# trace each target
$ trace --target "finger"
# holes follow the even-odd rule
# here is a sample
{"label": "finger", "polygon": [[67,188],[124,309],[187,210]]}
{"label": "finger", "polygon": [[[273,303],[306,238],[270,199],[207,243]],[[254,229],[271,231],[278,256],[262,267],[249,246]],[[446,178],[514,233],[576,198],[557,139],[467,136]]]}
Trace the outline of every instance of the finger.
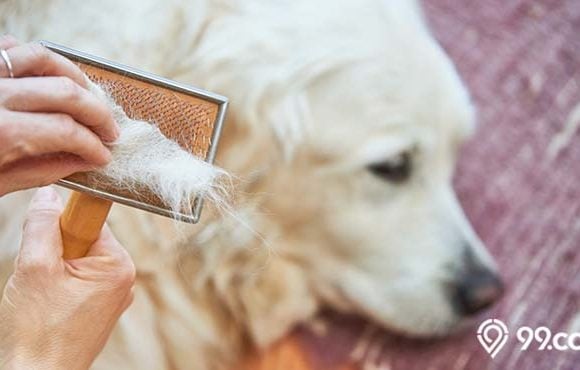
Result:
{"label": "finger", "polygon": [[118,128],[111,111],[106,104],[89,91],[81,87],[67,77],[48,77],[44,78],[34,78],[6,79],[0,80],[0,100],[4,95],[4,107],[14,111],[63,113],[67,114],[77,121],[88,127],[100,136],[104,141],[111,142],[117,139],[119,134]]}
{"label": "finger", "polygon": [[3,49],[8,49],[16,46],[20,44],[18,40],[14,37],[11,35],[7,34],[5,35],[1,35],[0,38],[0,48]]}
{"label": "finger", "polygon": [[108,225],[105,224],[102,230],[98,240],[94,243],[90,250],[88,251],[87,256],[112,256],[117,257],[122,260],[130,260],[130,256],[125,249],[117,240],[110,229]]}
{"label": "finger", "polygon": [[[27,44],[16,46],[6,51],[12,64],[14,77],[39,76],[59,76],[68,77],[84,88],[88,88],[88,83],[86,78],[82,71],[72,62],[66,58],[50,50],[38,43],[27,43]],[[7,77],[9,74],[5,65],[0,66],[0,77]]]}
{"label": "finger", "polygon": [[16,191],[52,184],[58,180],[77,172],[89,171],[95,168],[88,163],[77,156],[64,153],[58,153],[42,156],[22,159],[0,169],[0,196]]}
{"label": "finger", "polygon": [[59,222],[59,218],[63,208],[62,202],[60,197],[52,187],[44,187],[39,189],[31,201],[23,229],[22,241],[18,259],[20,268],[26,268],[44,266],[52,264],[60,260],[62,253],[62,243]]}
{"label": "finger", "polygon": [[97,271],[105,274],[120,287],[130,289],[134,284],[136,276],[135,267],[129,254],[117,240],[112,233],[109,227],[105,224],[97,241],[91,247],[85,257],[77,259],[68,260],[67,264],[70,268],[70,272],[74,275],[79,276],[89,271]]}
{"label": "finger", "polygon": [[122,305],[122,312],[126,311],[131,305],[133,303],[135,296],[135,290],[133,285],[125,298],[124,302]]}
{"label": "finger", "polygon": [[25,158],[33,157],[45,154],[61,152],[77,155],[89,163],[96,166],[103,166],[111,160],[111,154],[101,141],[96,134],[67,115],[54,113],[26,113],[5,111],[0,122],[0,142],[7,143],[0,148],[0,168],[9,163]]}
{"label": "finger", "polygon": [[117,313],[117,317],[121,316],[132,304],[135,298],[135,293],[134,284],[127,292],[124,296],[120,297],[117,295],[118,297],[122,299],[123,300],[118,301],[116,313]]}

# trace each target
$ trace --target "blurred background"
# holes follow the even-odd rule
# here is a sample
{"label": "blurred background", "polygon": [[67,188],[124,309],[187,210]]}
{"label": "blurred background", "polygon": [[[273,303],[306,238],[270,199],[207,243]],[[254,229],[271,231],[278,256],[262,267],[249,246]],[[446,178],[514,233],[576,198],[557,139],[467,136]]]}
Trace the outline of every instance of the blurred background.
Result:
{"label": "blurred background", "polygon": [[[322,324],[299,329],[297,334],[314,367],[321,369],[339,369],[352,360],[365,369],[411,370],[416,369],[580,369],[580,351],[537,350],[538,342],[522,352],[514,330],[524,325],[534,328],[547,325],[552,331],[580,332],[580,0],[488,0],[482,1],[424,0],[426,14],[436,36],[454,61],[471,92],[479,113],[479,126],[475,136],[464,148],[454,182],[469,219],[498,262],[507,286],[506,294],[494,309],[476,318],[471,326],[447,339],[427,341],[410,340],[392,336],[357,318],[326,312]],[[510,338],[493,361],[476,340],[477,325],[488,317],[502,319],[510,329]]]}

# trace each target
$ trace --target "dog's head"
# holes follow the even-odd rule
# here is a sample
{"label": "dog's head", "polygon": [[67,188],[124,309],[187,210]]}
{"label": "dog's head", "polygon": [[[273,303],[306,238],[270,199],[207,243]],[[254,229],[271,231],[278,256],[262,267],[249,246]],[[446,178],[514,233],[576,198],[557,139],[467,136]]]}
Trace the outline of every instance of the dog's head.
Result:
{"label": "dog's head", "polygon": [[452,66],[438,48],[433,47],[416,53],[423,58],[408,57],[407,62],[398,69],[389,71],[384,65],[392,65],[387,56],[339,70],[316,81],[307,91],[312,125],[306,130],[303,143],[294,149],[292,165],[275,170],[266,191],[274,194],[268,207],[284,226],[284,238],[291,240],[284,252],[303,264],[317,292],[336,307],[362,312],[390,327],[410,333],[428,335],[446,333],[466,316],[476,313],[493,303],[501,294],[501,286],[492,261],[464,215],[452,187],[452,176],[460,146],[473,125],[473,111],[469,99]]}
{"label": "dog's head", "polygon": [[[340,309],[362,313],[391,328],[413,335],[437,335],[447,333],[466,317],[487,307],[500,296],[501,285],[492,260],[471,228],[454,194],[451,180],[460,146],[473,128],[474,113],[469,97],[451,62],[427,31],[416,3],[406,1],[370,2],[377,8],[360,7],[347,1],[334,2],[334,11],[317,19],[328,31],[312,32],[310,43],[296,44],[297,35],[279,25],[270,32],[255,33],[271,37],[271,47],[261,38],[261,54],[256,66],[225,58],[232,70],[243,70],[248,77],[225,81],[223,73],[213,86],[232,95],[234,122],[227,139],[233,136],[241,144],[224,146],[231,150],[222,157],[222,163],[229,168],[243,168],[250,183],[246,189],[260,199],[260,209],[276,226],[275,235],[259,228],[272,242],[276,255],[301,270],[292,277],[304,280],[310,294]],[[364,24],[345,23],[335,11],[352,20],[365,19]],[[304,28],[311,23],[303,19],[297,21]],[[305,299],[303,290],[296,299]]]}

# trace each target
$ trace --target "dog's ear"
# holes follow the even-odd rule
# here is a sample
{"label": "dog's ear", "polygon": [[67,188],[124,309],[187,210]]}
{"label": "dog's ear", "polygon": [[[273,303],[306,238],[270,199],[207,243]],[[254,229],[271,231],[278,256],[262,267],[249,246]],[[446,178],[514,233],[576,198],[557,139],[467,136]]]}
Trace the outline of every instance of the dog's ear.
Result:
{"label": "dog's ear", "polygon": [[317,309],[317,302],[308,286],[306,277],[302,269],[293,263],[277,256],[273,256],[266,261],[261,271],[257,271],[251,276],[247,276],[244,282],[240,284],[238,293],[239,301],[244,313],[244,323],[247,327],[251,339],[258,348],[264,348],[285,335],[297,324],[305,321],[314,315]]}

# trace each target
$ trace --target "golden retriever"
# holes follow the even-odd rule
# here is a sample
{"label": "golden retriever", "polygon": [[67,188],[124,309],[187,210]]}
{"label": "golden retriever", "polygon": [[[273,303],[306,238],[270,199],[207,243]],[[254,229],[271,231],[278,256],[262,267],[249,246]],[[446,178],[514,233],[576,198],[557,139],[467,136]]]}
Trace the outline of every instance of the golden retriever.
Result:
{"label": "golden retriever", "polygon": [[[0,29],[23,40],[46,39],[229,96],[231,104],[217,163],[240,178],[237,217],[219,217],[206,210],[201,223],[177,232],[171,221],[117,205],[109,223],[134,257],[138,271],[135,303],[123,317],[111,341],[94,366],[98,369],[220,369],[229,367],[248,346],[266,347],[298,323],[310,320],[321,306],[362,314],[387,328],[415,336],[444,335],[498,298],[502,289],[492,260],[466,220],[452,188],[451,179],[459,147],[474,126],[474,111],[468,94],[448,57],[430,34],[417,0],[285,0],[267,1],[189,0],[107,0],[78,2],[71,0],[7,0],[0,2]],[[2,262],[9,267],[17,241],[18,220],[14,210],[25,209],[27,193],[6,196],[1,202]]]}

